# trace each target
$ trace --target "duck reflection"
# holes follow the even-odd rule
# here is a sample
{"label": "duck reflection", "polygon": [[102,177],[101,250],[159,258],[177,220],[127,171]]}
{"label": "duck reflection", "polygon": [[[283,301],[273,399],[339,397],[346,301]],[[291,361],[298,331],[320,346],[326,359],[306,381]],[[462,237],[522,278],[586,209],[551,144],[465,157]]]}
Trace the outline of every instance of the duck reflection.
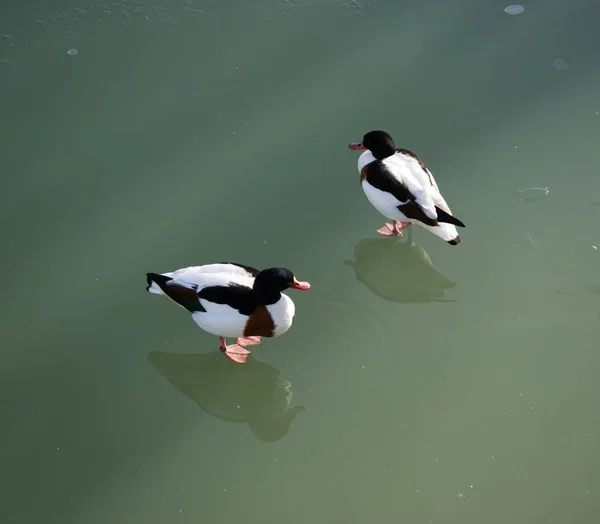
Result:
{"label": "duck reflection", "polygon": [[384,238],[368,238],[360,240],[354,249],[355,260],[346,260],[344,264],[354,269],[357,280],[363,284],[372,292],[385,300],[398,303],[455,302],[454,300],[444,298],[446,290],[454,288],[456,283],[443,275],[434,267],[430,257],[423,247],[413,243],[411,228],[406,231],[406,241],[396,237]]}
{"label": "duck reflection", "polygon": [[255,436],[263,442],[272,442],[283,438],[288,432],[297,415],[306,409],[302,406],[292,406],[291,383],[280,377],[280,371],[256,358],[250,358],[244,366],[234,364],[219,353],[202,354],[186,353],[170,353],[154,351],[148,355],[148,359],[161,374],[176,388],[198,404],[203,411],[219,419],[234,423],[247,423]]}

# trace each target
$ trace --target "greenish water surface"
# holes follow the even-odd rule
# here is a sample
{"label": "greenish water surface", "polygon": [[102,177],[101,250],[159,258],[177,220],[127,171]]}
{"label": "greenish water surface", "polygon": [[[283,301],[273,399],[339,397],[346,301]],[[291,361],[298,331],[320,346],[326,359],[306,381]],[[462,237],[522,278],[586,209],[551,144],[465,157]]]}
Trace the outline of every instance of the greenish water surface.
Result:
{"label": "greenish water surface", "polygon": [[[452,2],[307,0],[111,2],[8,0],[0,9],[0,154],[3,283],[0,322],[0,522],[8,524],[321,523],[499,524],[594,523],[600,510],[600,233],[600,61],[596,3],[586,0],[536,2],[512,17],[498,1],[457,0]],[[145,274],[229,259],[257,267],[284,265],[313,285],[307,293],[289,291],[296,304],[295,324],[287,334],[255,348],[247,366],[236,366],[219,356],[217,338],[202,332],[180,308],[145,292]],[[418,153],[434,174],[454,213],[467,224],[460,246],[450,246],[422,229],[403,241],[384,239],[375,233],[385,220],[369,204],[359,186],[356,155],[346,145],[377,127],[392,133],[399,145]]]}

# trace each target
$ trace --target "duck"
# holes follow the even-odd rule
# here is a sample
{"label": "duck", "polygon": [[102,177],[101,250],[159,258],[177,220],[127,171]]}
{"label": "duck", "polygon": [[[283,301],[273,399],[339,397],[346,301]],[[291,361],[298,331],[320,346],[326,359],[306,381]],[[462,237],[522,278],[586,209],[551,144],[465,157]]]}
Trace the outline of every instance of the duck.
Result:
{"label": "duck", "polygon": [[402,236],[402,232],[406,227],[416,224],[424,228],[451,245],[458,245],[461,241],[457,227],[465,227],[464,223],[453,215],[430,171],[416,154],[406,149],[397,148],[394,140],[386,131],[374,130],[366,133],[360,142],[350,143],[348,147],[352,150],[364,150],[358,160],[358,169],[362,188],[368,200],[379,212],[392,221],[376,231],[385,236]]}
{"label": "duck", "polygon": [[[295,312],[294,302],[282,291],[289,289],[310,290],[310,283],[297,280],[294,274],[288,268],[276,267],[258,270],[250,266],[228,262],[220,263],[186,267],[172,272],[146,274],[148,292],[165,296],[188,311],[198,326],[206,332],[218,336],[220,351],[236,363],[245,364],[250,351],[245,347],[260,344],[262,337],[277,337],[290,330]],[[227,345],[227,338],[236,338],[235,344]]]}

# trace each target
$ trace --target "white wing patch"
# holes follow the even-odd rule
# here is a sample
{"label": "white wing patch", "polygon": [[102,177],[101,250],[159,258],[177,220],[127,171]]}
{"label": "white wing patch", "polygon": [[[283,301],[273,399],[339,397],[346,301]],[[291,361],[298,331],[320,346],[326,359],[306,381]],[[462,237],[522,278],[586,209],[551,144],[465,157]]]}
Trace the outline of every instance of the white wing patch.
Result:
{"label": "white wing patch", "polygon": [[425,173],[416,160],[408,156],[396,153],[398,154],[384,159],[383,163],[391,174],[400,182],[404,184],[415,197],[417,204],[422,208],[426,215],[433,219],[437,219],[437,213],[435,209],[435,204],[431,194],[432,185],[426,172]]}
{"label": "white wing patch", "polygon": [[[204,287],[209,286],[222,286],[227,285],[231,282],[250,287],[252,287],[255,279],[247,273],[243,268],[226,264],[213,264],[206,266],[198,266],[179,269],[172,274],[173,278],[189,282],[197,285],[199,290]],[[237,271],[231,271],[230,268],[236,268]],[[223,267],[225,271],[221,270]]]}

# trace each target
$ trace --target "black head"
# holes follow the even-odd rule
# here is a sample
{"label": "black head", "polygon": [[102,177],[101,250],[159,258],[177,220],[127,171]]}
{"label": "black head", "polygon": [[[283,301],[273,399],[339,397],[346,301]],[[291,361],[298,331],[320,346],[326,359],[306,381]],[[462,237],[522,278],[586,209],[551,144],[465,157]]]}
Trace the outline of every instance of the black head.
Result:
{"label": "black head", "polygon": [[291,288],[301,290],[305,290],[310,288],[309,282],[302,282],[298,281],[290,270],[285,268],[276,267],[263,270],[256,276],[253,287],[255,293],[259,302],[265,305],[273,304],[279,300],[281,292]]}
{"label": "black head", "polygon": [[374,157],[380,160],[396,154],[396,145],[392,137],[384,131],[375,130],[369,132],[364,135],[361,143],[353,143],[349,145],[349,148],[353,150],[370,150]]}

